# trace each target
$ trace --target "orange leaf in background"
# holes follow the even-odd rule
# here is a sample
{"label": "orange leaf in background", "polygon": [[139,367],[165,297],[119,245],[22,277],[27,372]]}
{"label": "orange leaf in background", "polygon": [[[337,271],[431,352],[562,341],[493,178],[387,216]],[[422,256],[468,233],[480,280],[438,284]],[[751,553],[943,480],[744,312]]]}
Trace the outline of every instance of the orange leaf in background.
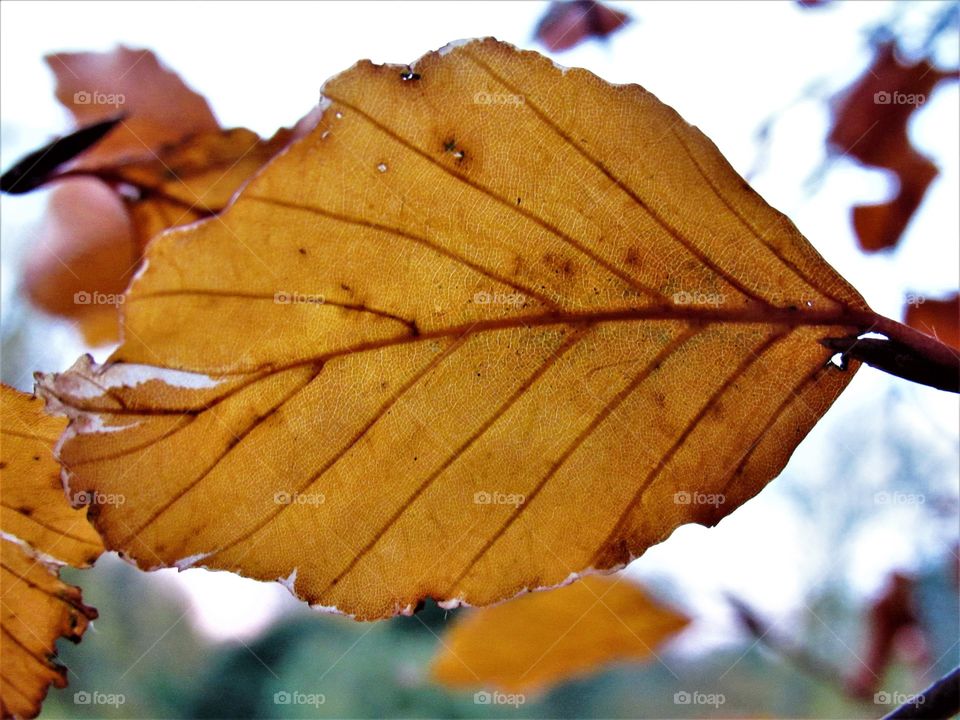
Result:
{"label": "orange leaf in background", "polygon": [[2,578],[0,660],[0,704],[3,717],[36,717],[50,684],[63,688],[67,683],[66,669],[56,663],[56,640],[62,636],[77,643],[96,611],[82,604],[80,590],[61,581],[58,576],[62,563],[84,568],[94,562],[103,550],[100,539],[85,517],[86,510],[70,508],[60,478],[60,467],[52,457],[52,448],[64,426],[64,420],[43,415],[41,401],[2,384],[0,388],[0,434],[3,440],[0,452],[0,574]]}
{"label": "orange leaf in background", "polygon": [[108,543],[145,567],[202,565],[284,583],[306,601],[369,620],[412,611],[422,598],[484,606],[528,589],[560,585],[574,572],[619,568],[687,522],[714,524],[765,487],[853,376],[832,366],[824,340],[864,332],[878,318],[789,221],[749,188],[706,137],[639,86],[614,86],[581,69],[562,70],[537,54],[485,39],[428,54],[412,67],[361,62],[324,86],[330,105],[317,129],[276,157],[217,219],[165,234],[149,243],[146,268],[126,296],[124,342],[103,367],[83,358],[68,372],[41,380],[47,398],[72,418],[61,452],[77,490],[125,495],[125,505],[103,507],[94,521]]}
{"label": "orange leaf in background", "polygon": [[91,345],[115,341],[119,330],[117,307],[139,261],[141,250],[134,242],[130,220],[119,196],[107,185],[95,178],[77,178],[60,182],[54,187],[24,266],[24,290],[32,302],[47,312],[79,321],[80,328]]}
{"label": "orange leaf in background", "polygon": [[861,77],[832,101],[833,123],[827,141],[835,152],[850,156],[867,165],[888,170],[896,175],[899,187],[894,198],[881,204],[858,206],[853,209],[853,222],[859,244],[864,251],[871,252],[894,247],[921,203],[929,186],[939,172],[936,165],[912,146],[908,134],[908,124],[912,115],[929,97],[939,81],[957,78],[957,71],[946,72],[936,69],[926,59],[906,64],[898,58],[898,49],[894,43],[883,43],[876,47],[874,60]]}
{"label": "orange leaf in background", "polygon": [[594,0],[574,0],[567,2],[552,2],[535,31],[535,37],[551,51],[557,52],[569,49],[591,38],[604,39],[630,22],[630,16],[607,7],[601,3]]}
{"label": "orange leaf in background", "polygon": [[185,85],[178,75],[163,67],[151,51],[119,47],[110,52],[57,53],[44,58],[56,78],[56,97],[72,114],[78,125],[85,125],[123,113],[126,117],[117,129],[79,159],[78,166],[90,168],[138,157],[150,158],[157,149],[194,133],[219,130],[219,124],[205,99]]}
{"label": "orange leaf in background", "polygon": [[608,664],[617,661],[644,661],[654,657],[658,646],[684,629],[690,622],[686,616],[657,602],[636,585],[622,578],[590,576],[551,592],[530,594],[496,606],[462,613],[444,636],[431,668],[434,679],[447,686],[496,688],[508,692],[537,693],[566,680],[600,671]]}
{"label": "orange leaf in background", "polygon": [[904,323],[922,332],[937,338],[941,341],[956,348],[960,349],[960,293],[953,293],[953,295],[943,299],[920,298],[920,296],[913,296],[917,299],[905,305]]}

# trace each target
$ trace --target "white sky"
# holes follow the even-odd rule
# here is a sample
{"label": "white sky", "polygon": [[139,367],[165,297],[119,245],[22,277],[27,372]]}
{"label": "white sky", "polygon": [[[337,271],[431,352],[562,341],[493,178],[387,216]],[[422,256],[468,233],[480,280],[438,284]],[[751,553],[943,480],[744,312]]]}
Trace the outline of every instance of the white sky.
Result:
{"label": "white sky", "polygon": [[[150,49],[208,99],[224,126],[246,126],[268,136],[280,125],[290,125],[315,104],[322,81],[364,57],[379,62],[408,62],[455,39],[488,35],[545,52],[531,42],[532,31],[546,2],[366,3],[29,3],[4,1],[0,6],[0,107],[3,168],[68,127],[68,119],[53,98],[53,81],[41,57],[60,50],[108,50],[117,44]],[[860,74],[870,57],[862,28],[891,16],[892,3],[841,3],[819,10],[801,10],[790,2],[666,2],[635,4],[615,2],[639,19],[604,45],[593,42],[554,57],[562,64],[586,67],[610,81],[641,83],[703,130],[742,174],[752,167],[758,149],[752,133],[768,115],[797,101],[805,87],[822,80],[832,93]],[[960,259],[957,205],[960,149],[957,84],[945,84],[917,115],[910,132],[919,150],[935,156],[943,169],[896,255],[866,258],[854,245],[848,214],[853,204],[883,199],[892,186],[888,178],[841,160],[812,197],[802,193],[803,183],[822,162],[828,115],[823,101],[811,100],[794,105],[775,126],[767,170],[752,183],[771,204],[788,214],[830,263],[862,292],[875,310],[899,319],[904,294],[910,290],[933,296],[957,288]],[[729,588],[773,614],[789,615],[820,570],[804,552],[813,530],[774,484],[716,528],[685,527],[630,567],[640,577],[665,573],[679,584],[690,607],[712,622],[719,637],[730,627],[718,592]],[[283,587],[193,569],[178,576],[171,570],[156,575],[157,582],[174,582],[191,597],[200,626],[217,638],[253,632],[290,601]],[[865,368],[792,459],[786,474],[822,472],[821,459],[838,423],[880,412],[878,396],[898,384],[924,421],[941,428],[955,454],[959,410],[956,397],[911,386]],[[3,296],[5,308],[15,288],[17,263],[30,241],[29,227],[43,207],[38,197],[2,198]],[[914,544],[888,534],[873,532],[852,581],[861,593],[874,590],[888,568],[915,562]],[[77,338],[52,322],[32,347],[38,368],[62,369],[82,351]],[[906,5],[905,21],[923,29],[922,4]],[[957,47],[946,47],[941,62],[957,64]]]}

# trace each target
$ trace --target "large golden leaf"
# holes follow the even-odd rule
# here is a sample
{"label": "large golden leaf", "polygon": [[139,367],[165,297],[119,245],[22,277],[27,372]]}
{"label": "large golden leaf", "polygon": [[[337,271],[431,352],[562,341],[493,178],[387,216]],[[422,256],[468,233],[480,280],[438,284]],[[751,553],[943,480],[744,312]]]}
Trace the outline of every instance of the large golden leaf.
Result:
{"label": "large golden leaf", "polygon": [[688,625],[689,618],[660,604],[635,585],[620,578],[588,577],[554,592],[536,593],[493,607],[480,609],[460,618],[449,632],[444,635],[431,669],[433,678],[448,686],[498,688],[507,692],[538,692],[575,676],[597,672],[610,662],[648,660],[656,656],[657,647]]}
{"label": "large golden leaf", "polygon": [[2,450],[0,454],[0,620],[0,704],[3,717],[35,717],[51,683],[60,688],[67,684],[66,669],[56,662],[56,640],[62,637],[78,642],[90,620],[96,617],[96,611],[82,603],[79,589],[61,582],[58,568],[65,563],[84,568],[96,560],[103,548],[99,537],[84,516],[86,510],[71,509],[63,490],[58,465],[52,456],[52,447],[64,426],[63,420],[42,415],[42,402],[4,385],[0,386]]}
{"label": "large golden leaf", "polygon": [[102,508],[94,521],[108,544],[146,567],[202,565],[285,582],[301,599],[367,619],[411,611],[422,597],[484,605],[532,588],[559,585],[576,573],[620,567],[686,522],[715,523],[757,492],[772,478],[853,375],[831,365],[820,340],[862,331],[875,317],[855,290],[830,268],[786,217],[764,204],[701,133],[639,86],[612,86],[583,70],[563,71],[539,55],[486,39],[427,55],[414,67],[361,63],[324,86],[330,105],[317,129],[276,158],[218,219],[164,235],[148,247],[147,267],[127,295],[124,342],[103,368],[82,359],[70,372],[43,380],[46,394],[73,418],[61,450],[76,489],[126,495],[126,504]]}

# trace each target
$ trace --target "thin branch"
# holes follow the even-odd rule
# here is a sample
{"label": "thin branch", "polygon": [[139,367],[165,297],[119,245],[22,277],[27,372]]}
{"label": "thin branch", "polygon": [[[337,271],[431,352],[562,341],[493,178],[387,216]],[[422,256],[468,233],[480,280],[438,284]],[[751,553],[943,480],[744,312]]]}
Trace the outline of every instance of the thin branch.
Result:
{"label": "thin branch", "polygon": [[825,661],[811,654],[807,649],[784,640],[776,635],[769,624],[758,615],[754,609],[735,596],[727,595],[727,599],[733,608],[740,622],[758,642],[763,644],[773,652],[787,660],[800,670],[810,677],[845,694],[845,690],[840,682],[842,674],[838,668],[833,667]]}

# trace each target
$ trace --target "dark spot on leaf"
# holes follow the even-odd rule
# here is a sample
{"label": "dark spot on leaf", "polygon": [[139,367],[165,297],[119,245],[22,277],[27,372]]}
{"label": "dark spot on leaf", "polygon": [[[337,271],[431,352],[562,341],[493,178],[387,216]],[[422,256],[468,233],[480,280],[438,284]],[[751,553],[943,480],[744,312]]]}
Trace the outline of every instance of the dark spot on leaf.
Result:
{"label": "dark spot on leaf", "polygon": [[298,251],[301,255],[305,255],[307,254],[307,250],[306,249],[301,247]]}

